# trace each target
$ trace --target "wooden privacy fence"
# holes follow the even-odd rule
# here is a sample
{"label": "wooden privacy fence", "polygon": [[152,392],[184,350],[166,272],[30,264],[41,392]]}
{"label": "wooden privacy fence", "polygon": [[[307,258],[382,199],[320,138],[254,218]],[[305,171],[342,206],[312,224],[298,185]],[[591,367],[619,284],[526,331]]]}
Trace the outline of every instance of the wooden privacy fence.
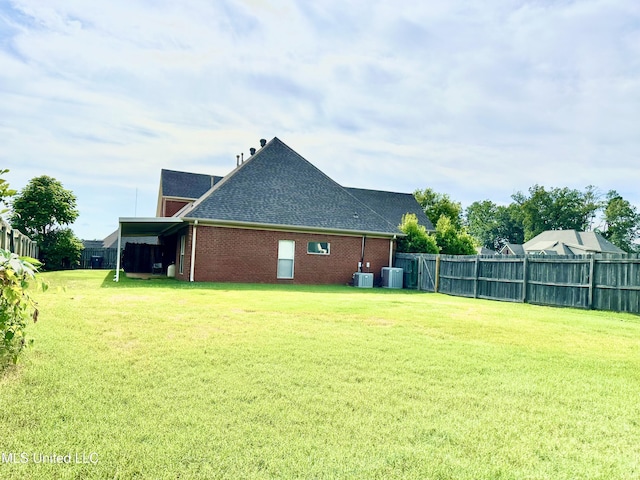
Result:
{"label": "wooden privacy fence", "polygon": [[38,258],[38,248],[37,243],[19,231],[13,228],[2,219],[0,222],[0,248],[7,250],[20,256],[26,256],[34,258]]}
{"label": "wooden privacy fence", "polygon": [[80,264],[79,268],[84,269],[108,269],[112,270],[116,268],[117,254],[117,248],[84,248],[81,253]]}
{"label": "wooden privacy fence", "polygon": [[468,297],[556,306],[640,313],[640,255],[607,256],[601,255],[576,256],[459,256],[416,254],[396,254],[394,266],[404,269],[404,285],[408,288]]}

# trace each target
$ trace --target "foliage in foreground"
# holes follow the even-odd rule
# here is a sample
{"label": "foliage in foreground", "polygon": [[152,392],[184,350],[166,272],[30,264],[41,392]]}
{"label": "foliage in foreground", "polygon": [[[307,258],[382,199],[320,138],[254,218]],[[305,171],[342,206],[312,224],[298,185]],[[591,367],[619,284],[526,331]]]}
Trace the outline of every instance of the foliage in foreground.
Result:
{"label": "foliage in foreground", "polygon": [[34,282],[37,269],[38,261],[34,259],[19,256],[6,250],[0,249],[0,365],[0,372],[9,365],[17,363],[18,358],[23,349],[29,342],[25,331],[29,320],[37,321],[38,311],[35,301],[31,298],[28,289],[30,283]]}

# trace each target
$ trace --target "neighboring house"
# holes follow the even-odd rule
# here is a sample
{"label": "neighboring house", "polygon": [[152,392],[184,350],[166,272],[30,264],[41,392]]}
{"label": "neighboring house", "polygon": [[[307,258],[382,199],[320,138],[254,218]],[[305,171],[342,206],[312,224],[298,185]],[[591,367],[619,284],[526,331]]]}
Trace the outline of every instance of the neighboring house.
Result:
{"label": "neighboring house", "polygon": [[182,280],[274,283],[278,282],[315,284],[348,283],[359,268],[379,276],[382,267],[391,266],[396,238],[403,235],[398,228],[404,213],[414,213],[429,231],[433,227],[412,194],[348,188],[342,187],[278,139],[274,138],[242,163],[225,177],[162,170],[157,216],[153,218],[120,218],[120,236],[156,236],[162,247],[162,264],[164,271],[173,262],[176,267],[176,277]]}
{"label": "neighboring house", "polygon": [[624,254],[625,252],[607,240],[600,234],[596,232],[582,232],[574,230],[549,230],[538,235],[522,245],[508,244],[499,252],[503,254],[512,254],[519,255],[528,254],[551,255],[581,255],[609,253],[614,254]]}
{"label": "neighboring house", "polygon": [[491,249],[487,248],[483,246],[479,246],[481,247],[476,247],[476,251],[478,255],[497,255],[497,252]]}
{"label": "neighboring house", "polygon": [[499,251],[498,253],[502,255],[526,255],[524,250],[523,245],[519,244],[506,243]]}

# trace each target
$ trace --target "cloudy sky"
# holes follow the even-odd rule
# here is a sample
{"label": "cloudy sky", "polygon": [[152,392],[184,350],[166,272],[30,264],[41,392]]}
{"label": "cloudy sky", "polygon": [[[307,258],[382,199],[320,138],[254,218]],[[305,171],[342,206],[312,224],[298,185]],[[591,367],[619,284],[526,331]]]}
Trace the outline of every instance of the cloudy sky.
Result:
{"label": "cloudy sky", "polygon": [[342,185],[405,192],[430,187],[464,203],[487,199],[506,204],[514,192],[533,186],[614,189],[640,208],[640,2],[634,0],[431,0],[420,2],[377,1],[147,0],[0,0],[0,168],[11,168],[7,177],[12,187],[20,189],[35,175],[53,175],[76,194],[81,215],[73,228],[81,238],[103,238],[116,228],[118,216],[154,216],[161,168],[225,175],[235,166],[235,155],[259,146],[259,139],[278,137]]}

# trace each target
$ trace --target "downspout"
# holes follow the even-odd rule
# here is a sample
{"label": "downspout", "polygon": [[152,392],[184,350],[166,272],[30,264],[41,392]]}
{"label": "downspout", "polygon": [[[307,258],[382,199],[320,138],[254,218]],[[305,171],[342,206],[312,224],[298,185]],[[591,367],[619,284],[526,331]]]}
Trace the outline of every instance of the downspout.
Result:
{"label": "downspout", "polygon": [[117,253],[116,268],[116,272],[114,280],[115,282],[119,282],[119,278],[121,265],[121,252],[120,254],[121,246],[121,223],[119,223],[118,232]]}
{"label": "downspout", "polygon": [[396,239],[396,235],[394,235],[393,239],[390,240],[389,259],[389,261],[388,266],[391,267],[393,266],[393,250],[394,242]]}
{"label": "downspout", "polygon": [[363,272],[364,267],[365,247],[366,241],[366,237],[367,236],[363,235],[362,240],[361,259],[360,265],[359,272]]}
{"label": "downspout", "polygon": [[190,282],[194,281],[195,260],[196,246],[196,242],[197,230],[198,220],[195,220],[193,228],[192,243],[191,248],[191,252],[190,275]]}

